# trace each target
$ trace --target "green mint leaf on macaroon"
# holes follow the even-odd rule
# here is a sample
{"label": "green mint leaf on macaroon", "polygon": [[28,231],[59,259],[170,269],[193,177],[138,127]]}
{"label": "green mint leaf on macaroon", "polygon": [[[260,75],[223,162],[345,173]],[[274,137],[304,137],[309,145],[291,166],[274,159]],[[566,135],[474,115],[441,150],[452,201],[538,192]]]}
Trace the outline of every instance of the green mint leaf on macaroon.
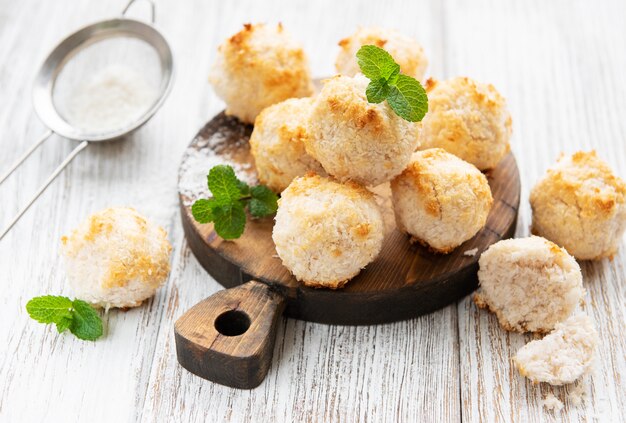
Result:
{"label": "green mint leaf on macaroon", "polygon": [[428,109],[428,99],[425,91],[419,82],[413,78],[403,75],[399,75],[396,85],[391,85],[389,93],[387,97],[387,102],[397,115],[408,121],[415,122],[421,121]]}
{"label": "green mint leaf on macaroon", "polygon": [[202,224],[213,223],[215,231],[219,236],[226,240],[239,238],[244,232],[246,221],[246,207],[251,216],[259,218],[269,216],[276,213],[278,196],[263,184],[251,187],[243,181],[238,179],[232,167],[227,165],[217,165],[210,169],[207,179],[212,198],[196,200],[191,208],[192,215],[197,222]]}
{"label": "green mint leaf on macaroon", "polygon": [[373,45],[364,45],[359,50],[356,55],[358,63],[362,73],[369,79],[373,81],[378,80],[382,78],[386,81],[390,81],[394,77],[398,75],[400,71],[400,67],[389,53],[383,49]]}
{"label": "green mint leaf on macaroon", "polygon": [[382,78],[378,80],[372,80],[367,87],[366,94],[368,102],[373,103],[380,103],[387,99],[390,90],[390,86],[386,80]]}
{"label": "green mint leaf on macaroon", "polygon": [[356,54],[361,71],[370,81],[365,93],[369,103],[380,103],[386,100],[394,112],[403,119],[413,122],[421,121],[428,110],[428,101],[426,92],[418,80],[400,73],[400,66],[396,63],[391,55],[382,48],[372,45],[363,45]]}
{"label": "green mint leaf on macaroon", "polygon": [[68,297],[47,295],[33,298],[26,304],[26,309],[31,318],[41,323],[50,324],[55,324],[59,333],[69,329],[70,332],[80,339],[85,340],[95,340],[102,336],[103,330],[102,321],[97,311],[89,304],[81,300],[76,299],[72,301]]}

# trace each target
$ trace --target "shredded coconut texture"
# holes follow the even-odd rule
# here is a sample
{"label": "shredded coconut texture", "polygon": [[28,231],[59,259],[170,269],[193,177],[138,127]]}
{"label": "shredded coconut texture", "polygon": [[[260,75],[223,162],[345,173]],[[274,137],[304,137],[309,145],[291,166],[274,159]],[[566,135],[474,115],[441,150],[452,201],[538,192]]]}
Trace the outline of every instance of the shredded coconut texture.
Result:
{"label": "shredded coconut texture", "polygon": [[158,95],[157,89],[149,84],[143,76],[129,67],[122,65],[111,65],[96,73],[77,86],[70,96],[68,106],[66,118],[70,124],[84,130],[92,132],[111,132],[125,127],[140,119],[156,100]]}
{"label": "shredded coconut texture", "polygon": [[382,216],[372,193],[356,183],[350,182],[343,184],[312,174],[294,179],[282,194],[273,230],[273,237],[277,253],[286,267],[307,286],[335,289],[343,287],[347,281],[354,277],[368,264],[375,259],[381,249],[384,235],[384,226]]}
{"label": "shredded coconut texture", "polygon": [[626,184],[622,179],[615,175],[608,165],[598,157],[594,150],[590,152],[577,152],[570,156],[563,156],[534,187],[530,196],[530,202],[533,212],[532,231],[562,246],[571,254],[579,260],[598,259],[611,256],[616,253],[626,228]]}
{"label": "shredded coconut texture", "polygon": [[474,297],[476,304],[480,307],[489,309],[496,314],[500,323],[505,329],[522,332],[527,331],[545,333],[553,329],[555,325],[570,316],[586,294],[582,284],[582,275],[578,263],[562,248],[543,238],[534,237],[502,240],[489,247],[480,257],[478,275],[480,286]]}
{"label": "shredded coconut texture", "polygon": [[531,341],[519,350],[513,360],[520,374],[528,378],[535,383],[546,382],[552,385],[564,385],[575,381],[591,369],[598,340],[598,335],[590,318],[581,311],[556,326],[555,330],[541,340]]}
{"label": "shredded coconut texture", "polygon": [[146,299],[154,295],[159,286],[163,284],[169,275],[171,246],[167,239],[167,234],[162,228],[149,221],[131,208],[108,208],[91,215],[77,226],[69,235],[62,237],[62,248],[69,285],[76,296],[96,306],[105,308],[118,307],[122,308],[139,306]]}
{"label": "shredded coconut texture", "polygon": [[430,149],[414,153],[406,169],[391,182],[394,210],[398,227],[402,231],[407,233],[416,241],[427,246],[432,250],[441,253],[449,253],[462,243],[471,238],[484,227],[492,205],[493,199],[487,179],[476,167],[441,149]]}

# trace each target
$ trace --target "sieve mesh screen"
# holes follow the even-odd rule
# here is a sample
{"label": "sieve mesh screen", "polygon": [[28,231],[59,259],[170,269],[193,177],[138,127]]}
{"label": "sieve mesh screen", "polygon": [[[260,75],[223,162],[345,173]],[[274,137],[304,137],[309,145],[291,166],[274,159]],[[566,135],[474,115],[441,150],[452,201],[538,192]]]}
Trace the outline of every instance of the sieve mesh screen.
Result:
{"label": "sieve mesh screen", "polygon": [[159,98],[163,73],[158,53],[151,45],[137,38],[123,35],[116,35],[80,47],[70,55],[55,79],[52,92],[52,101],[60,116],[70,125],[90,133],[104,134],[115,132],[130,126],[145,115]]}

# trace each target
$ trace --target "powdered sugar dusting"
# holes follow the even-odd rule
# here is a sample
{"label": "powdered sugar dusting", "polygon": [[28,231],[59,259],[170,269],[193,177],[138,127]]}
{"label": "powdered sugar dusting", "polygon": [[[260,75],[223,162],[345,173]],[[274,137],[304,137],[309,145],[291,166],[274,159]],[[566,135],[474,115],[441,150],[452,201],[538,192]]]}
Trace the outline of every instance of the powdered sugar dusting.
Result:
{"label": "powdered sugar dusting", "polygon": [[179,179],[178,188],[183,200],[184,206],[191,206],[197,199],[210,197],[210,193],[207,185],[207,175],[210,169],[214,166],[223,164],[232,166],[238,178],[247,183],[253,185],[257,183],[256,173],[250,163],[239,163],[233,160],[232,156],[223,152],[217,155],[216,151],[226,139],[223,135],[217,133],[206,139],[200,139],[187,149],[183,157],[179,172]]}

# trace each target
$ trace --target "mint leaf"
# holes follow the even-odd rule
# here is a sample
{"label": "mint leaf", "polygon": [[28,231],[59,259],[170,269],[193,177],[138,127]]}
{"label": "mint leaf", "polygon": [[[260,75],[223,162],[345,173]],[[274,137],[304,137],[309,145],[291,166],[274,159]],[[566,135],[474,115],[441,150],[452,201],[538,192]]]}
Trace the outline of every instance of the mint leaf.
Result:
{"label": "mint leaf", "polygon": [[26,305],[26,309],[30,316],[30,317],[39,322],[47,324],[60,322],[64,318],[72,319],[72,302],[68,298],[61,296],[48,296],[33,297]]}
{"label": "mint leaf", "polygon": [[428,100],[425,90],[416,79],[399,73],[400,68],[391,55],[381,48],[371,45],[365,45],[360,48],[356,55],[361,72],[371,80],[365,92],[369,103],[380,103],[386,99],[389,105],[397,115],[408,121],[415,122],[422,120],[428,109]]}
{"label": "mint leaf", "polygon": [[213,206],[214,208],[217,202],[213,199],[200,199],[195,201],[191,208],[192,214],[194,218],[198,223],[205,224],[210,222],[214,220],[213,211]]}
{"label": "mint leaf", "polygon": [[215,165],[210,171],[208,177],[208,186],[216,201],[222,204],[227,204],[237,200],[241,197],[240,185],[232,167],[227,165]]}
{"label": "mint leaf", "polygon": [[394,78],[400,73],[400,66],[396,63],[391,55],[383,49],[373,45],[363,45],[358,51],[356,55],[359,67],[364,75],[372,81],[382,79],[386,81]]}
{"label": "mint leaf", "polygon": [[207,177],[208,185],[214,197],[207,199],[200,199],[194,202],[191,208],[192,215],[198,223],[203,224],[213,222],[215,232],[221,237],[226,240],[239,238],[244,232],[246,220],[246,212],[244,208],[248,207],[251,215],[255,217],[262,217],[270,215],[276,212],[278,199],[277,195],[265,186],[261,185],[252,187],[237,178],[232,167],[227,165],[218,165],[211,168]]}
{"label": "mint leaf", "polygon": [[239,238],[243,233],[246,221],[246,216],[243,205],[238,201],[228,204],[222,205],[213,209],[214,221],[214,229],[219,236],[226,240]]}
{"label": "mint leaf", "polygon": [[388,103],[395,113],[407,121],[416,122],[421,121],[428,110],[428,100],[426,92],[419,82],[413,78],[403,75],[399,75],[396,85],[392,85],[387,99]]}
{"label": "mint leaf", "polygon": [[40,296],[32,299],[27,303],[26,308],[31,318],[41,323],[49,324],[54,323],[59,333],[61,333],[68,329],[79,338],[85,340],[94,340],[100,337],[103,332],[102,322],[98,312],[94,308],[84,301],[76,299],[73,301],[66,297],[60,296]]}
{"label": "mint leaf", "polygon": [[386,99],[389,94],[390,87],[386,80],[382,78],[378,80],[372,80],[369,84],[366,90],[366,94],[368,102],[373,103],[380,103]]}
{"label": "mint leaf", "polygon": [[237,181],[241,196],[246,196],[250,195],[250,188],[247,183],[243,182],[245,181],[238,180]]}
{"label": "mint leaf", "polygon": [[96,340],[102,335],[103,331],[102,321],[97,311],[89,304],[81,300],[76,299],[72,303],[74,310],[72,323],[69,328],[71,332],[80,339],[87,340]]}
{"label": "mint leaf", "polygon": [[250,191],[252,197],[249,203],[249,208],[251,215],[257,217],[263,217],[271,215],[277,211],[278,205],[277,203],[278,199],[277,195],[267,187],[262,185],[259,185],[252,188]]}
{"label": "mint leaf", "polygon": [[73,319],[69,317],[62,317],[57,323],[56,321],[56,326],[59,333],[61,333],[70,328],[70,327],[72,323]]}

